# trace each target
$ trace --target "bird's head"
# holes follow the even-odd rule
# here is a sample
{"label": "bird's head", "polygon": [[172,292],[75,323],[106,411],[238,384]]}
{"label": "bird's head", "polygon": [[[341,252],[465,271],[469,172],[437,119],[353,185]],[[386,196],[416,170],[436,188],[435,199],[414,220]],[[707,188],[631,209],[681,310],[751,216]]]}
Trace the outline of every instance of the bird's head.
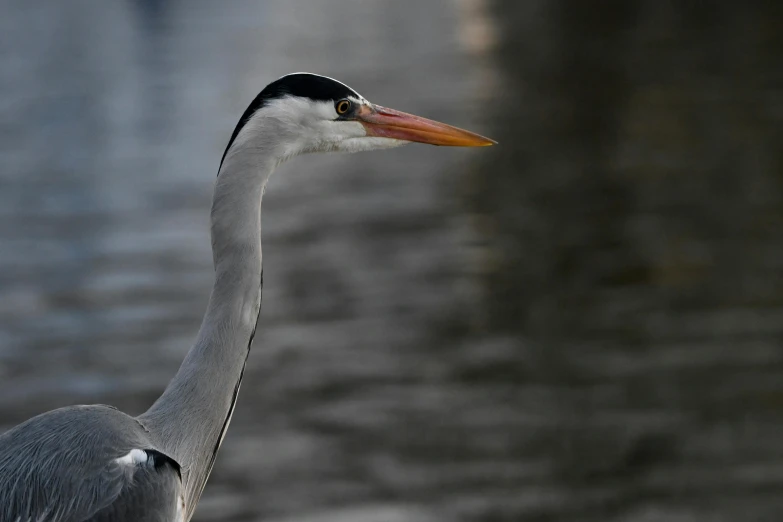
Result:
{"label": "bird's head", "polygon": [[389,148],[413,142],[447,146],[488,146],[496,142],[477,134],[441,123],[373,104],[347,85],[327,77],[308,73],[294,73],[280,78],[264,88],[245,111],[235,129],[224,154],[224,159],[233,149],[243,145],[267,150],[282,159],[309,152],[327,152],[334,151],[353,152]]}

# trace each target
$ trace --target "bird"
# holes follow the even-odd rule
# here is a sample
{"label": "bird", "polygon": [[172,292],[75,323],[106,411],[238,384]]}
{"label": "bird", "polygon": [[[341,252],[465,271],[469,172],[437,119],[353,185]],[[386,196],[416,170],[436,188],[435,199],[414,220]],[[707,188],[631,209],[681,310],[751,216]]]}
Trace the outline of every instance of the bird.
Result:
{"label": "bird", "polygon": [[497,143],[476,133],[374,104],[340,81],[313,73],[293,73],[279,78],[263,88],[247,107],[236,125],[220,160],[211,209],[211,238],[215,280],[197,337],[170,383],[146,412],[134,417],[107,405],[76,405],[56,409],[31,418],[0,435],[0,522],[186,522],[192,518],[230,424],[259,317],[263,282],[261,239],[261,204],[267,181],[280,163],[302,154],[318,152],[355,152],[390,148],[414,142],[444,146],[487,146]]}

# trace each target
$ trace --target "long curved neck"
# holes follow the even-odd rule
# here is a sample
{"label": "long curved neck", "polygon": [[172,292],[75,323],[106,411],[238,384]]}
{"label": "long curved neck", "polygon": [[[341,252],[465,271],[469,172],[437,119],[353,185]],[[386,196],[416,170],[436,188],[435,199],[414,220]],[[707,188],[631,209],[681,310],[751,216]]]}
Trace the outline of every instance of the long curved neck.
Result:
{"label": "long curved neck", "polygon": [[223,161],[216,184],[211,215],[211,228],[215,281],[207,309],[196,342],[187,355],[179,370],[162,395],[149,410],[138,418],[165,452],[180,463],[186,492],[187,520],[192,515],[208,477],[231,418],[260,310],[262,278],[261,229],[261,202],[266,182],[278,163],[273,152],[258,146],[259,141],[254,136],[252,147],[247,144],[248,140],[237,140]]}

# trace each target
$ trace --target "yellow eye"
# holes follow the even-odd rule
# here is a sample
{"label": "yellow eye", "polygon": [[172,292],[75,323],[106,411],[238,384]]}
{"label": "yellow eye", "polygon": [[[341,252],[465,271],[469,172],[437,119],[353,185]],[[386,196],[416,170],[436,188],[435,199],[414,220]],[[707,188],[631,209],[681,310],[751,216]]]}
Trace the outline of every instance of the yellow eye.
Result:
{"label": "yellow eye", "polygon": [[351,102],[348,100],[341,100],[337,102],[336,107],[336,112],[341,115],[342,115],[348,112],[351,107]]}

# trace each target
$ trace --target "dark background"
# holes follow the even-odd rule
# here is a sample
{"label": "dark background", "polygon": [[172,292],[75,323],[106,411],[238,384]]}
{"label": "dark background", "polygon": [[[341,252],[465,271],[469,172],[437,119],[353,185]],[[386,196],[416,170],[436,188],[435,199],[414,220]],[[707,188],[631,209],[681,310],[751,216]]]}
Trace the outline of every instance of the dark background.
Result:
{"label": "dark background", "polygon": [[260,324],[236,413],[195,520],[299,522],[584,521],[608,522],[775,521],[783,519],[783,12],[782,2],[713,2],[500,0],[40,1],[7,0],[0,5],[0,431],[42,411],[73,403],[111,403],[132,414],[141,413],[164,388],[195,336],[212,281],[207,214],[218,162],[235,122],[258,90],[282,74],[302,70],[338,77],[375,102],[470,128],[500,141],[493,149],[461,150],[420,146],[357,155],[300,157],[280,169],[268,188],[264,211],[265,289]]}

